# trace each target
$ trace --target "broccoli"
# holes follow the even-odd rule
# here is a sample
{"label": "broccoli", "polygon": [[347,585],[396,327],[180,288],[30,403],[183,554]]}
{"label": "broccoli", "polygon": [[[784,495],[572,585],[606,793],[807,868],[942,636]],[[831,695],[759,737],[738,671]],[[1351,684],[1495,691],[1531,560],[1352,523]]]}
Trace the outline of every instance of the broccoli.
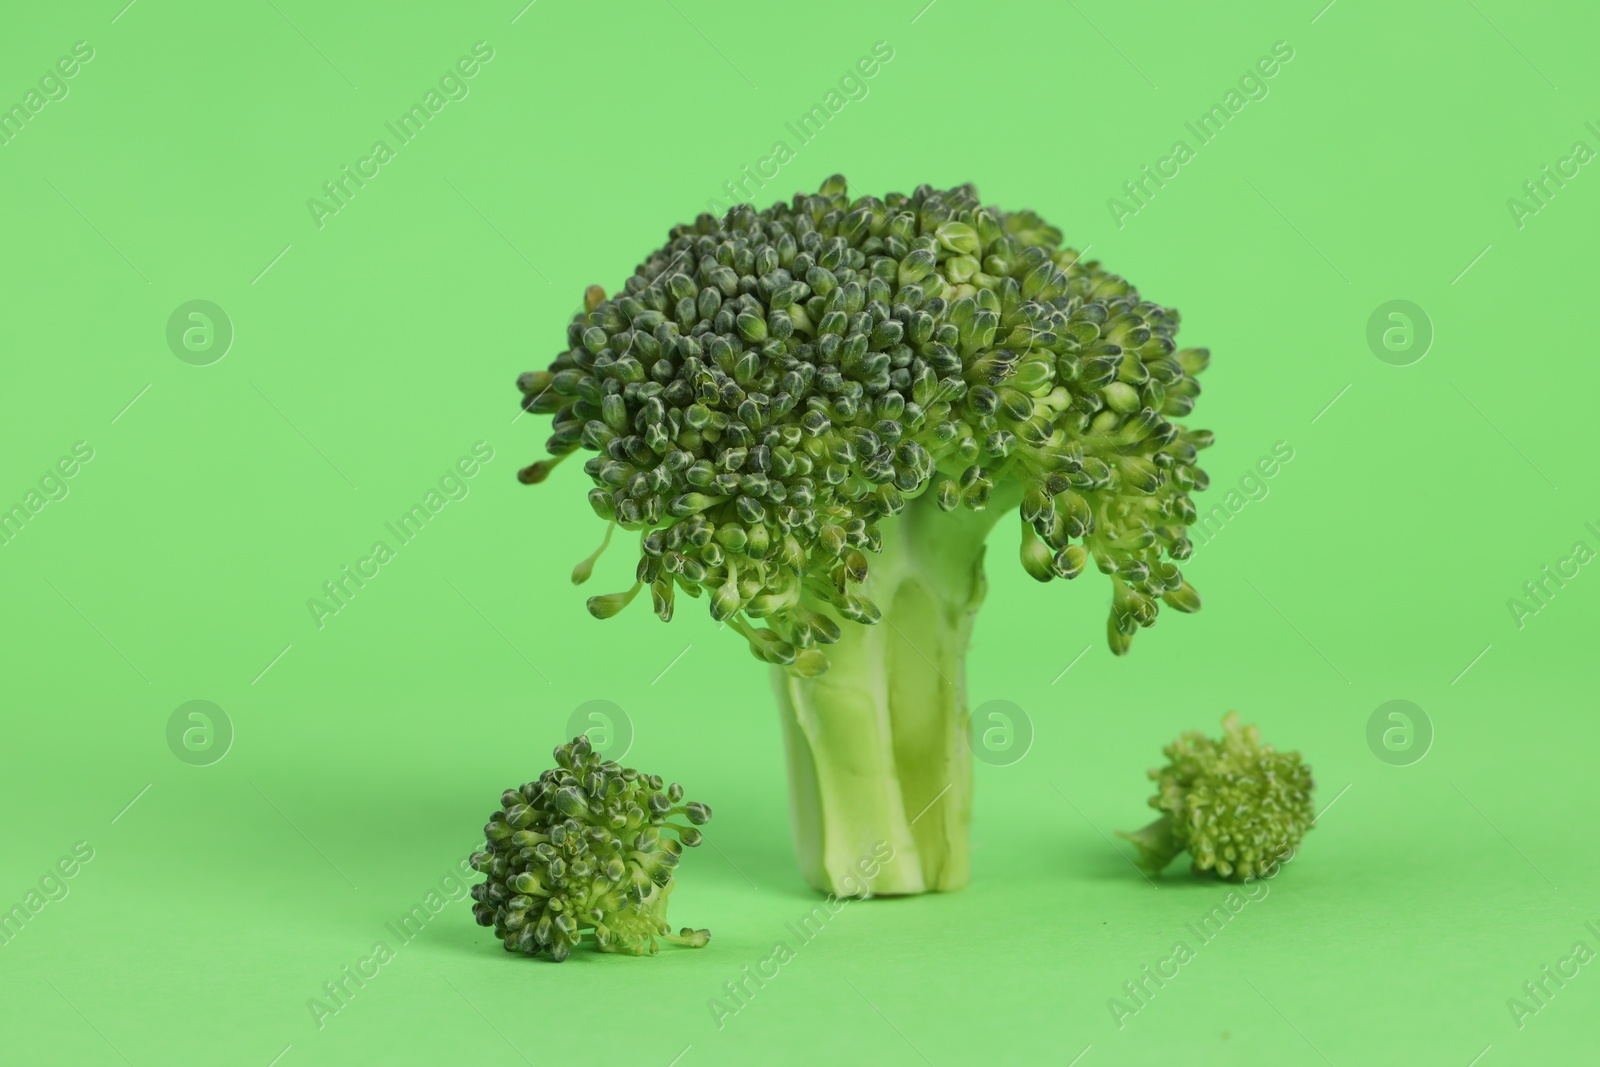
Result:
{"label": "broccoli", "polygon": [[[658,952],[657,938],[696,948],[708,943],[709,930],[684,928],[674,937],[665,916],[683,846],[696,847],[703,839],[697,827],[709,821],[712,810],[700,802],[683,802],[683,787],[600,758],[583,735],[553,750],[558,766],[519,788],[506,790],[484,830],[488,849],[471,855],[471,866],[487,878],[472,888],[473,914],[480,925],[492,926],[507,949],[564,961],[587,933],[599,951],[644,955]],[[675,815],[694,825],[669,821]]]}
{"label": "broccoli", "polygon": [[[591,614],[608,619],[647,588],[657,616],[671,619],[677,594],[708,598],[711,617],[738,632],[773,673],[786,741],[793,829],[804,875],[818,889],[835,893],[860,856],[886,844],[895,854],[866,890],[879,895],[958,889],[967,882],[972,776],[963,660],[985,585],[982,565],[986,535],[1005,514],[1021,512],[1021,565],[1039,582],[1077,577],[1091,561],[1111,579],[1110,649],[1122,655],[1138,629],[1154,623],[1160,603],[1190,613],[1201,603],[1174,563],[1191,555],[1192,492],[1208,484],[1195,459],[1213,435],[1174,423],[1191,412],[1208,350],[1175,348],[1178,312],[1142,299],[1130,283],[1060,245],[1061,232],[1035,214],[983,207],[973,186],[851,199],[838,175],[817,192],[759,212],[747,204],[676,227],[612,298],[591,285],[552,366],[519,377],[524,411],[555,415],[548,457],[518,472],[525,485],[541,482],[573,451],[588,451],[589,503],[608,527],[600,549],[575,567],[573,581],[585,581],[617,526],[641,535],[635,585],[588,601]],[[1047,649],[1059,640],[1037,628]]]}
{"label": "broccoli", "polygon": [[1230,711],[1223,719],[1224,737],[1215,741],[1196,731],[1189,731],[1163,749],[1169,765],[1147,772],[1159,788],[1148,804],[1164,814],[1138,832],[1117,832],[1136,846],[1140,867],[1153,876],[1165,868],[1180,852],[1189,851],[1195,873],[1211,871],[1225,879],[1241,881],[1272,876],[1298,846],[1315,821],[1311,767],[1302,763],[1298,752],[1279,752],[1262,741],[1257,726],[1241,726],[1239,714]]}

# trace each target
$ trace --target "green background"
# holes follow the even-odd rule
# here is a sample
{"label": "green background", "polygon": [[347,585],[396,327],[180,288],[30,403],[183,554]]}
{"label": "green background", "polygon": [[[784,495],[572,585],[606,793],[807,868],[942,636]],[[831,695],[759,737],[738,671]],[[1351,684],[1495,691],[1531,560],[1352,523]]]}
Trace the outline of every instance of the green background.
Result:
{"label": "green background", "polygon": [[[1593,650],[1600,582],[1584,565],[1520,623],[1507,603],[1600,526],[1592,447],[1578,435],[1600,379],[1590,350],[1600,175],[1585,165],[1519,226],[1507,201],[1583,142],[1600,150],[1594,14],[1582,6],[1475,0],[1403,10],[1352,0],[1140,8],[954,0],[766,5],[680,0],[597,7],[548,0],[410,7],[275,0],[227,6],[111,1],[11,10],[0,38],[0,103],[9,107],[81,39],[95,54],[0,152],[4,229],[0,504],[9,509],[81,440],[94,455],[0,552],[5,658],[0,909],[21,903],[77,841],[94,855],[0,950],[0,1014],[8,1063],[279,1064],[601,1061],[645,1064],[872,1062],[1536,1064],[1593,1052],[1600,971],[1588,965],[1519,1029],[1506,1002],[1600,927],[1593,825]],[[779,730],[763,668],[698,610],[664,627],[638,606],[607,624],[589,619],[566,574],[599,538],[576,463],[533,490],[512,474],[542,453],[545,426],[518,415],[514,377],[553,358],[586,284],[620,285],[635,262],[784,140],[794,156],[754,197],[763,206],[842,171],[861,194],[973,180],[989,203],[1037,209],[1152,298],[1184,311],[1183,339],[1215,352],[1194,423],[1216,429],[1205,512],[1282,441],[1294,455],[1184,568],[1207,600],[1199,616],[1168,614],[1120,661],[1104,649],[1105,581],[1037,586],[1016,565],[1016,524],[999,527],[970,665],[971,702],[1012,701],[1032,725],[1031,749],[1009,766],[978,765],[973,885],[958,895],[849,904],[720,1030],[706,1004],[815,905],[790,856]],[[440,886],[505,788],[538,774],[577,707],[596,699],[623,709],[636,735],[627,761],[680,779],[717,810],[707,847],[688,858],[672,917],[714,930],[710,947],[640,960],[585,954],[560,967],[509,956],[456,902],[403,945],[388,927]],[[1152,888],[1108,836],[1146,821],[1144,770],[1181,728],[1210,727],[1231,707],[1313,761],[1325,814],[1300,857],[1119,1030],[1106,1004],[1227,893],[1175,867]],[[494,459],[319,629],[306,605],[481,440]],[[494,57],[320,229],[306,204],[481,40]],[[219,304],[236,333],[225,359],[195,367],[168,348],[168,316],[196,298]],[[1368,348],[1368,317],[1395,298],[1421,306],[1436,333],[1425,359],[1395,367]],[[1392,766],[1367,746],[1368,717],[1396,698],[1419,705],[1435,736],[1421,761]],[[168,718],[196,698],[221,707],[234,735],[222,760],[194,767],[168,750]],[[1294,55],[1208,145],[1186,130],[1282,40]],[[806,145],[787,130],[882,40],[894,55]],[[1106,203],[1182,138],[1195,156],[1120,227]],[[306,1003],[382,940],[395,956],[320,1029]],[[596,572],[601,592],[630,581],[625,550]]]}

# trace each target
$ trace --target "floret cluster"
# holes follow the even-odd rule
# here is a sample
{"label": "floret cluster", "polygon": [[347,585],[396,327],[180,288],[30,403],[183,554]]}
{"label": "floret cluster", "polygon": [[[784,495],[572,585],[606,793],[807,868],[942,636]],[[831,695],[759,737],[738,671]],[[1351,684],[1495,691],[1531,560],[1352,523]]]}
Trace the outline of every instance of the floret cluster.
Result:
{"label": "floret cluster", "polygon": [[627,591],[590,599],[590,612],[607,618],[648,586],[657,615],[670,619],[677,594],[708,595],[711,615],[741,631],[759,658],[807,675],[827,669],[821,647],[838,638],[838,619],[872,624],[881,611],[861,589],[884,521],[924,495],[946,510],[1021,502],[1024,566],[1039,581],[1077,577],[1091,561],[1113,581],[1108,641],[1119,654],[1165,605],[1195,611],[1200,600],[1177,566],[1193,549],[1184,529],[1197,515],[1189,494],[1208,484],[1196,454],[1212,442],[1210,431],[1185,429],[1209,355],[1204,348],[1177,349],[1178,312],[1143,299],[1131,284],[1061,245],[1061,232],[1034,214],[983,207],[973,186],[852,199],[837,176],[816,192],[759,212],[747,205],[676,228],[613,297],[592,286],[553,365],[519,378],[525,410],[555,416],[548,458],[521,470],[524,483],[540,482],[566,456],[585,449],[593,510],[613,525],[642,532],[636,584]]}
{"label": "floret cluster", "polygon": [[1281,752],[1263,741],[1256,725],[1243,725],[1236,711],[1223,719],[1224,736],[1214,740],[1197,731],[1188,731],[1164,749],[1168,764],[1148,772],[1158,791],[1148,802],[1164,816],[1138,833],[1121,835],[1136,843],[1146,870],[1157,873],[1180,851],[1190,852],[1194,870],[1240,881],[1269,876],[1298,846],[1315,821],[1312,772],[1297,752]]}
{"label": "floret cluster", "polygon": [[698,828],[712,817],[707,805],[683,799],[683,787],[604,759],[594,753],[585,735],[554,749],[557,766],[519,788],[506,790],[484,829],[487,847],[471,856],[472,867],[487,877],[472,889],[474,915],[480,925],[492,926],[508,950],[564,961],[586,936],[600,951],[655,955],[659,938],[699,948],[709,940],[709,931],[684,928],[673,936],[665,913],[682,849],[702,843]]}

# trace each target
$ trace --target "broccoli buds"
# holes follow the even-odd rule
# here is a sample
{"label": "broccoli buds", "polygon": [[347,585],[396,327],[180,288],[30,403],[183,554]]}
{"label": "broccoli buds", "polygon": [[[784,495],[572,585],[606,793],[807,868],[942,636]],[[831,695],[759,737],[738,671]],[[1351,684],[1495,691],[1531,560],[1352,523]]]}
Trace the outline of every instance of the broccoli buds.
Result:
{"label": "broccoli buds", "polygon": [[1159,874],[1180,851],[1190,852],[1195,872],[1213,871],[1224,878],[1240,881],[1271,876],[1290,857],[1314,822],[1312,768],[1302,763],[1298,752],[1280,752],[1262,742],[1256,725],[1241,727],[1238,713],[1230,712],[1223,718],[1224,738],[1214,741],[1192,730],[1164,748],[1168,766],[1147,772],[1158,784],[1158,792],[1148,803],[1165,814],[1138,832],[1117,832],[1138,848],[1140,865],[1148,874]]}
{"label": "broccoli buds", "polygon": [[[1060,245],[1061,233],[1031,212],[1008,213],[982,206],[973,186],[851,199],[837,175],[817,192],[758,212],[748,204],[677,227],[612,298],[591,286],[553,365],[519,378],[525,411],[555,416],[546,459],[521,470],[523,483],[539,483],[571,452],[586,450],[590,503],[601,519],[641,533],[637,582],[631,589],[590,599],[592,614],[609,618],[648,587],[654,612],[670,620],[677,595],[707,596],[711,615],[742,633],[756,657],[806,677],[827,669],[822,647],[838,640],[840,622],[874,624],[882,610],[862,588],[887,521],[925,494],[944,511],[1021,508],[1024,568],[1037,580],[1073,579],[1091,562],[1113,582],[1108,642],[1119,655],[1165,605],[1194,612],[1200,600],[1175,565],[1193,550],[1184,529],[1196,516],[1189,494],[1208,484],[1195,459],[1213,436],[1177,423],[1193,409],[1208,352],[1175,347],[1179,313],[1143,299],[1128,282]],[[573,573],[586,579],[592,558]]]}
{"label": "broccoli buds", "polygon": [[681,786],[598,757],[583,735],[553,751],[558,767],[543,773],[538,780],[505,792],[484,830],[488,849],[472,854],[471,865],[487,879],[471,889],[477,923],[492,927],[507,949],[563,961],[586,934],[600,951],[655,955],[658,937],[695,948],[708,943],[710,931],[684,928],[674,936],[664,916],[683,848],[699,845],[712,810],[700,802],[684,802]]}

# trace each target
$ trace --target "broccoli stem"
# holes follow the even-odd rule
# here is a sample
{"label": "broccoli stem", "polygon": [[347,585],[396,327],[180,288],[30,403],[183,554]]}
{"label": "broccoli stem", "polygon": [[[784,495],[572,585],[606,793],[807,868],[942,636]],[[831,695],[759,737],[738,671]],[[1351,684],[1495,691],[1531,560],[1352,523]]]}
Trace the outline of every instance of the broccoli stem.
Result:
{"label": "broccoli stem", "polygon": [[1164,814],[1136,832],[1117,831],[1117,835],[1131,842],[1139,853],[1138,866],[1148,874],[1160,874],[1185,847],[1174,835],[1171,814]]}
{"label": "broccoli stem", "polygon": [[[986,589],[982,565],[986,536],[996,521],[1010,509],[1000,500],[984,511],[941,512],[930,493],[911,500],[899,516],[879,520],[883,550],[872,559],[863,591],[879,606],[883,617],[872,626],[842,621],[840,639],[826,648],[831,667],[818,677],[799,677],[775,667],[774,681],[783,722],[790,784],[792,826],[801,869],[812,887],[842,896],[907,894],[961,889],[970,879],[969,833],[972,799],[972,765],[965,686],[965,657],[974,619]],[[806,606],[828,612],[821,601]]]}

